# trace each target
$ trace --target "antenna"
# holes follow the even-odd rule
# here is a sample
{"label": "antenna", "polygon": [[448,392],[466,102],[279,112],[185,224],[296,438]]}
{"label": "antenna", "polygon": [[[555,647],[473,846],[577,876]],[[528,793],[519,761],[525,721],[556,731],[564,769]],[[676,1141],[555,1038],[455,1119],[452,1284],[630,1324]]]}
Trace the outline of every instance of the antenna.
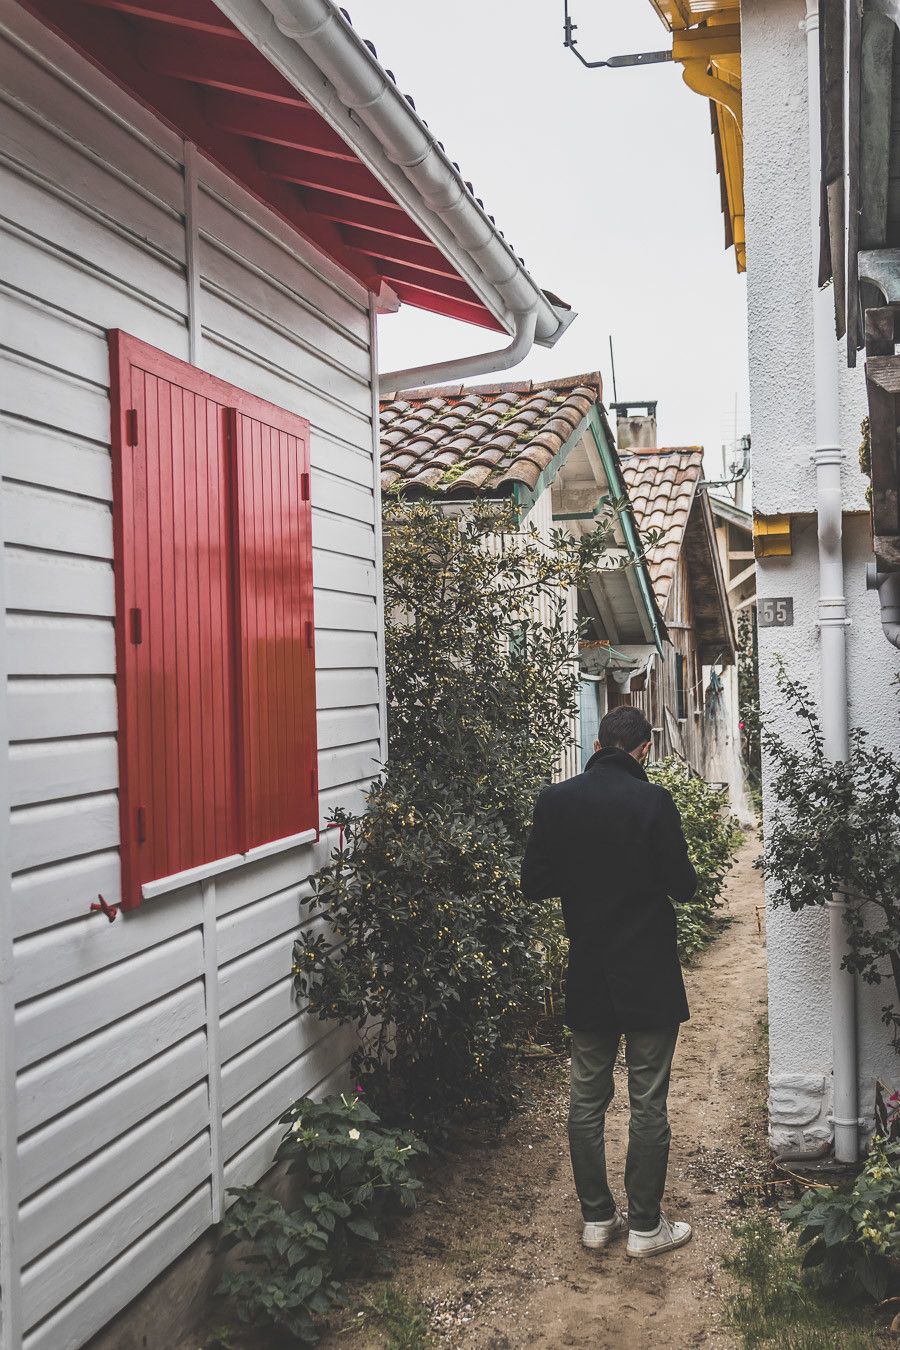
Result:
{"label": "antenna", "polygon": [[614,360],[613,341],[611,333],[609,336],[609,343],[611,367],[612,381],[613,386],[614,402],[618,402],[617,394],[615,368]]}
{"label": "antenna", "polygon": [[569,0],[564,0],[564,47],[570,50],[587,69],[603,68],[631,67],[670,61],[674,58],[671,51],[655,51],[614,56],[607,59],[588,61],[578,49],[578,41],[574,35],[578,27],[569,16]]}

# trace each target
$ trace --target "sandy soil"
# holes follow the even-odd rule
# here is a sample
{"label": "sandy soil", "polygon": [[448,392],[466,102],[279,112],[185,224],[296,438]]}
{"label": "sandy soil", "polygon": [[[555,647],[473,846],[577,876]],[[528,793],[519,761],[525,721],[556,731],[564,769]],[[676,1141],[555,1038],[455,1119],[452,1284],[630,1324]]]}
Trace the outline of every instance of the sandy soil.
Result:
{"label": "sandy soil", "polygon": [[[757,1172],[763,1092],[759,1024],[765,1010],[765,957],[760,927],[761,883],[751,864],[758,848],[752,839],[743,848],[728,881],[727,906],[733,921],[687,974],[692,1020],[683,1028],[673,1072],[669,1111],[674,1132],[665,1209],[693,1223],[695,1239],[682,1250],[646,1262],[627,1261],[621,1240],[601,1254],[584,1251],[565,1138],[567,1060],[562,1054],[531,1062],[526,1073],[534,1103],[505,1126],[476,1129],[453,1156],[432,1162],[420,1209],[399,1226],[383,1247],[390,1277],[413,1298],[425,1303],[439,1344],[476,1350],[550,1350],[571,1346],[603,1350],[636,1350],[650,1343],[667,1348],[734,1346],[719,1317],[720,1261],[735,1216],[734,1193]],[[376,1278],[349,1287],[351,1310],[322,1342],[323,1350],[376,1350],[384,1340],[362,1309],[380,1287]],[[607,1122],[610,1178],[621,1177],[627,1126],[627,1096],[622,1078]]]}

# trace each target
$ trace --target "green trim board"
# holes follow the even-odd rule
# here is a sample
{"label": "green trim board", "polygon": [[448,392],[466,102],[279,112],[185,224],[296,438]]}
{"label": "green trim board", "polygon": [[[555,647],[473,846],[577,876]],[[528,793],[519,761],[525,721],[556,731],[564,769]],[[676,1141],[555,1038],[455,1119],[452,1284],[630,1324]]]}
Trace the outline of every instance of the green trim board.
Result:
{"label": "green trim board", "polygon": [[513,498],[521,523],[525,520],[541,496],[552,487],[569,455],[588,430],[605,472],[610,491],[601,494],[595,507],[589,515],[579,516],[553,515],[555,521],[580,518],[596,518],[608,503],[620,508],[620,517],[628,551],[634,564],[634,571],[653,634],[654,644],[661,655],[667,634],[642,557],[642,551],[627,492],[600,406],[595,403],[540,475],[531,491],[518,482],[513,485]]}
{"label": "green trim board", "polygon": [[635,562],[635,574],[646,605],[654,636],[654,643],[661,656],[667,633],[642,557],[642,550],[624,480],[603,419],[596,404],[591,410],[587,419],[609,483],[615,494],[613,501],[620,509],[620,517],[631,557]]}

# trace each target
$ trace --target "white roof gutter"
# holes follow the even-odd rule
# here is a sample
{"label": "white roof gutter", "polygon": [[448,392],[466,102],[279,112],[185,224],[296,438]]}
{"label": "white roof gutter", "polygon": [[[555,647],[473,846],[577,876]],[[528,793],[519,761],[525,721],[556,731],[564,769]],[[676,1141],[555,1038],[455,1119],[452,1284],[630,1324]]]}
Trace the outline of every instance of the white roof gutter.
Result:
{"label": "white roof gutter", "polygon": [[575,317],[574,311],[556,307],[536,284],[471,192],[437,141],[332,0],[215,0],[216,4],[354,150],[407,213],[434,242],[514,339],[500,351],[387,374],[380,381],[388,391],[468,378],[513,366],[523,359],[534,343],[552,347]]}

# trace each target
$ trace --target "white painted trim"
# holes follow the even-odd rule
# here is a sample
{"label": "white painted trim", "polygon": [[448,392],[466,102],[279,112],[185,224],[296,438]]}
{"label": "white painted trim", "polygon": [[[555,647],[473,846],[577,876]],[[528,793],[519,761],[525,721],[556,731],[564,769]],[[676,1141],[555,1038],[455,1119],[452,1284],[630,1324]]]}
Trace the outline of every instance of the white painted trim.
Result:
{"label": "white painted trim", "polygon": [[[21,1264],[18,1240],[19,1207],[17,1082],[16,1075],[13,896],[12,892],[10,832],[9,745],[7,701],[4,696],[0,701],[0,1031],[0,1301],[3,1307],[0,1322],[0,1347],[4,1350],[19,1350],[22,1334]],[[5,624],[5,557],[2,500],[0,493],[0,616]],[[7,657],[5,638],[0,642],[0,686],[5,692]]]}
{"label": "white painted trim", "polygon": [[316,842],[319,834],[314,828],[257,846],[245,853],[232,855],[145,883],[142,887],[142,898],[148,900],[190,885],[197,884],[246,864],[262,860],[293,848]]}
{"label": "white painted trim", "polygon": [[224,1206],[224,1159],[222,1093],[222,1072],[219,991],[216,892],[215,878],[208,878],[201,885],[203,908],[203,934],[207,1063],[210,1140],[211,1217],[214,1224],[221,1220]]}
{"label": "white painted trim", "polygon": [[378,691],[380,738],[380,752],[382,763],[386,762],[388,754],[384,596],[383,533],[381,489],[380,438],[380,418],[377,319],[376,298],[371,296],[369,306],[370,357],[372,405],[373,489],[375,508],[374,526],[375,536],[376,628],[378,670]]}
{"label": "white painted trim", "polygon": [[187,307],[189,342],[189,359],[191,364],[199,367],[201,363],[202,330],[201,313],[201,289],[199,257],[198,196],[198,171],[196,146],[186,139],[183,144],[184,162],[183,170],[184,198],[185,268],[187,294]]}

